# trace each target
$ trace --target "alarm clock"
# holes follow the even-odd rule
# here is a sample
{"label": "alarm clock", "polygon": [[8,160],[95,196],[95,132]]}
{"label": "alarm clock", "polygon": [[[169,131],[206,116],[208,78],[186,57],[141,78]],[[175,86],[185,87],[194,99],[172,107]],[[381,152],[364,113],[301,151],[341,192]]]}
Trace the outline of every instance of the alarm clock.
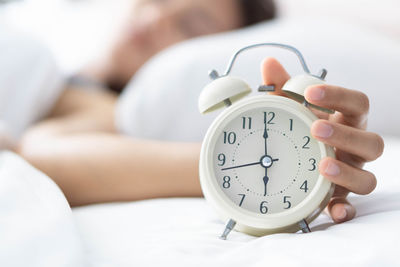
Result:
{"label": "alarm clock", "polygon": [[[200,183],[204,196],[227,223],[220,238],[225,239],[232,229],[256,236],[261,236],[274,233],[303,231],[310,232],[308,224],[316,218],[327,205],[334,191],[334,185],[319,173],[318,166],[320,160],[326,157],[335,157],[334,149],[311,137],[310,129],[313,122],[318,119],[308,107],[332,114],[334,111],[308,103],[304,97],[304,90],[310,85],[323,84],[327,72],[324,68],[319,75],[312,75],[309,70],[301,53],[292,46],[276,43],[262,43],[247,46],[237,51],[232,57],[224,74],[220,75],[213,69],[208,75],[214,80],[204,88],[199,97],[198,105],[200,113],[207,113],[223,107],[227,107],[211,124],[202,143],[199,166]],[[305,72],[288,80],[282,88],[287,97],[267,94],[275,90],[273,85],[263,85],[258,88],[260,95],[245,98],[252,90],[244,80],[229,75],[237,56],[244,51],[263,46],[272,46],[286,49],[296,54]]]}

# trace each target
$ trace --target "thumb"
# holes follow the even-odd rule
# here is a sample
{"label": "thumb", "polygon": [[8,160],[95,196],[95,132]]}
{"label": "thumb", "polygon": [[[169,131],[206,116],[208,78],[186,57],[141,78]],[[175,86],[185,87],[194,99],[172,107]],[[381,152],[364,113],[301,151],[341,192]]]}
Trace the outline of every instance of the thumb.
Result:
{"label": "thumb", "polygon": [[345,197],[336,197],[331,199],[327,207],[328,211],[331,216],[332,219],[337,223],[345,222],[354,218],[356,214],[356,211],[354,207],[349,203]]}
{"label": "thumb", "polygon": [[271,57],[266,57],[263,61],[261,65],[261,70],[263,82],[263,84],[268,85],[274,85],[275,87],[275,92],[272,94],[283,95],[284,95],[282,91],[281,90],[283,86],[290,77],[290,76],[283,67],[276,59]]}

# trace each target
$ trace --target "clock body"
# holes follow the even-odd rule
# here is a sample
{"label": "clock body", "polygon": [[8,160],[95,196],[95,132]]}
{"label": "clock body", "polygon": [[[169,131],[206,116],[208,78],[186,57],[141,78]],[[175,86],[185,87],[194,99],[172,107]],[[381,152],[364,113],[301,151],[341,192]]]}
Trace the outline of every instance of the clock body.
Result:
{"label": "clock body", "polygon": [[231,219],[237,222],[235,229],[250,234],[258,236],[279,232],[295,232],[299,230],[298,222],[304,219],[309,223],[319,215],[329,201],[335,186],[319,174],[318,167],[320,160],[327,156],[334,157],[334,152],[332,148],[318,141],[311,136],[310,129],[312,124],[317,118],[310,110],[297,102],[285,97],[269,95],[261,95],[247,98],[237,102],[222,112],[214,121],[208,130],[202,145],[199,170],[201,186],[205,197],[217,210],[224,220]]}

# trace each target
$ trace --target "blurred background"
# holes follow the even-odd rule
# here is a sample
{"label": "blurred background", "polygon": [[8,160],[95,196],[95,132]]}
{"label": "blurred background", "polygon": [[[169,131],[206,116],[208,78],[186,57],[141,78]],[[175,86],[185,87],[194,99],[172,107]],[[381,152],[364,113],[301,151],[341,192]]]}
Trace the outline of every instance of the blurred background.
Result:
{"label": "blurred background", "polygon": [[[28,32],[44,42],[52,49],[63,69],[68,72],[73,72],[105,50],[115,36],[117,29],[129,15],[135,0],[4,0],[0,0],[0,21],[19,29]],[[323,1],[317,0],[276,0],[278,15],[280,19],[293,18],[311,18],[317,20],[321,18],[331,18],[354,24],[361,25],[385,35],[400,42],[400,2],[396,0],[328,0]]]}
{"label": "blurred background", "polygon": [[[11,124],[21,120],[18,132],[47,112],[57,98],[60,90],[53,90],[63,78],[54,78],[58,75],[65,77],[80,75],[78,81],[93,86],[104,86],[123,93],[119,99],[116,118],[119,129],[124,133],[145,138],[165,138],[169,140],[188,141],[200,141],[214,116],[202,117],[197,110],[197,99],[202,87],[209,82],[207,72],[212,68],[223,71],[230,56],[240,47],[257,42],[279,42],[293,45],[303,53],[314,74],[322,68],[328,69],[327,82],[365,92],[371,100],[370,130],[383,134],[400,135],[400,119],[393,118],[400,92],[397,80],[400,63],[400,1],[393,0],[275,0],[276,12],[274,19],[265,21],[259,19],[255,25],[239,29],[239,25],[207,27],[208,19],[191,11],[190,6],[200,6],[212,20],[229,21],[228,10],[223,8],[232,4],[227,0],[209,1],[187,0],[0,0],[0,33],[18,32],[18,36],[10,38],[5,34],[0,34],[0,52],[2,52],[0,68],[0,80],[20,89],[0,90],[0,115],[11,114],[4,120]],[[282,63],[292,76],[299,71],[298,61],[286,50],[251,51],[239,58],[233,73],[245,79],[255,89],[260,83],[259,63],[265,56],[274,56]],[[256,2],[272,3],[266,0],[231,0],[240,5],[250,20],[258,16],[259,10],[247,9]],[[169,45],[206,34],[213,35],[181,43],[171,47]],[[33,76],[31,68],[42,71],[41,78],[26,78]],[[154,119],[153,113],[156,108],[168,111]],[[34,116],[31,111],[47,105],[41,112]],[[11,71],[12,65],[15,78],[11,81],[6,73]],[[198,122],[189,132],[185,132],[193,122]],[[25,111],[12,107],[29,106]],[[142,116],[152,123],[143,123]],[[10,91],[26,93],[11,95]],[[167,17],[168,11],[177,17]],[[173,117],[180,119],[170,124]],[[166,128],[171,131],[169,135],[165,134]],[[51,65],[49,61],[54,61],[57,67]],[[165,104],[166,97],[172,100]],[[33,86],[32,79],[38,83]],[[51,55],[43,55],[50,51]]]}

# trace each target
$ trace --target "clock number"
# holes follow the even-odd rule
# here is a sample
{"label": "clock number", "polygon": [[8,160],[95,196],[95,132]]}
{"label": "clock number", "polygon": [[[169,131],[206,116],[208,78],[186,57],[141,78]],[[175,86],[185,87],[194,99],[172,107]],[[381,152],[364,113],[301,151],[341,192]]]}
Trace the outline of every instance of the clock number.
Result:
{"label": "clock number", "polygon": [[310,164],[311,162],[312,168],[307,170],[311,171],[314,171],[316,168],[316,160],[314,158],[310,158],[309,160]]}
{"label": "clock number", "polygon": [[241,206],[246,195],[244,194],[239,194],[237,195],[242,196],[241,200],[240,201],[239,206]]}
{"label": "clock number", "polygon": [[[270,124],[274,124],[276,123],[272,122],[275,117],[275,113],[273,112],[264,112],[264,123]],[[268,119],[267,121],[269,115],[270,117],[269,121]]]}
{"label": "clock number", "polygon": [[222,153],[221,152],[218,156],[218,160],[222,163],[218,163],[219,166],[223,166],[225,164],[226,160],[226,156]]}
{"label": "clock number", "polygon": [[248,129],[251,129],[252,123],[252,118],[250,117],[242,117],[242,128],[245,129],[246,129],[247,122],[246,124],[247,121],[248,123]]}
{"label": "clock number", "polygon": [[288,199],[292,197],[290,196],[284,196],[283,200],[283,204],[284,203],[288,205],[283,209],[287,209],[291,208],[291,203]]}
{"label": "clock number", "polygon": [[224,144],[228,143],[229,144],[234,144],[236,141],[236,134],[233,132],[229,132],[228,134],[225,130],[224,133]]}
{"label": "clock number", "polygon": [[306,141],[304,145],[301,147],[304,149],[310,149],[310,147],[308,145],[310,141],[310,137],[309,136],[305,136],[302,138],[306,140]]}
{"label": "clock number", "polygon": [[290,128],[289,126],[291,132],[293,129],[293,119],[289,119],[290,121]]}
{"label": "clock number", "polygon": [[268,207],[264,204],[267,204],[267,201],[262,201],[260,205],[260,211],[262,214],[266,214],[268,211]]}
{"label": "clock number", "polygon": [[304,190],[305,194],[306,192],[307,194],[308,188],[307,180],[305,180],[301,186],[300,189]]}
{"label": "clock number", "polygon": [[223,185],[222,183],[223,188],[228,189],[226,188],[230,188],[230,178],[231,180],[230,176],[224,176],[223,179]]}

